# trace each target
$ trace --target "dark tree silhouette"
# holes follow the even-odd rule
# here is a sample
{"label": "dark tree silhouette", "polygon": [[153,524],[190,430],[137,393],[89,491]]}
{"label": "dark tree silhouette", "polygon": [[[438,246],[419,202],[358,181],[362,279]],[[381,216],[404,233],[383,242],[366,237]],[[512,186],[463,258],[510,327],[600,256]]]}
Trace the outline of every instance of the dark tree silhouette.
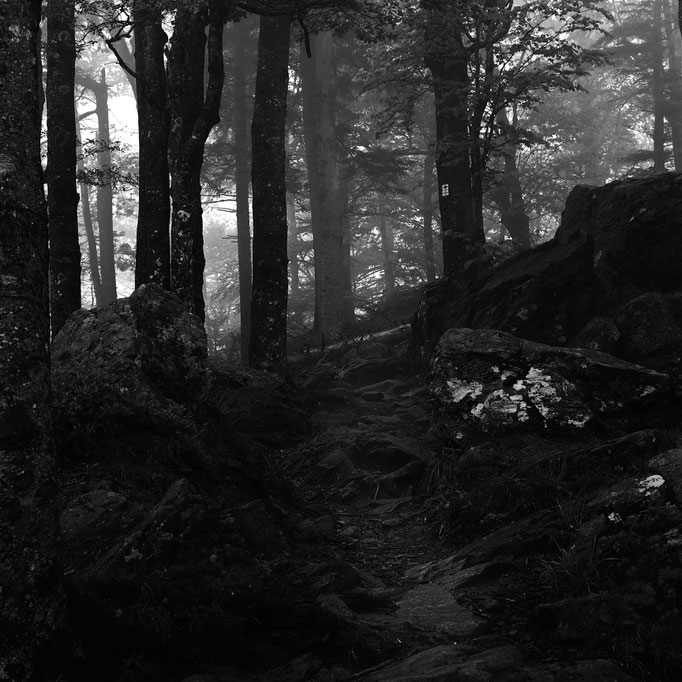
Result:
{"label": "dark tree silhouette", "polygon": [[150,282],[157,283],[166,289],[170,289],[170,199],[168,157],[168,117],[164,53],[167,37],[162,28],[162,10],[160,5],[149,0],[135,0],[133,4],[135,48],[135,64],[139,141],[139,201],[137,235],[135,281],[136,286]]}
{"label": "dark tree silhouette", "polygon": [[48,160],[47,171],[48,203],[50,250],[50,279],[51,323],[53,336],[59,331],[70,314],[81,307],[81,273],[77,210],[78,196],[76,188],[77,146],[74,93],[76,52],[75,43],[75,0],[53,0],[47,3],[47,43],[46,47],[47,75],[46,83]]}
{"label": "dark tree silhouette", "polygon": [[251,332],[249,360],[251,366],[282,374],[286,373],[286,328],[288,280],[287,273],[287,210],[285,177],[286,165],[285,151],[286,109],[288,78],[288,62],[291,20],[287,15],[278,17],[262,16],[260,22],[258,60],[252,132],[252,175],[254,232],[253,245],[253,284],[251,310]]}
{"label": "dark tree silhouette", "polygon": [[5,680],[47,679],[39,664],[62,609],[57,588],[59,573],[56,567],[57,526],[55,508],[55,477],[51,435],[49,402],[48,227],[40,155],[41,108],[40,18],[41,0],[4,0],[0,5],[0,677]]}

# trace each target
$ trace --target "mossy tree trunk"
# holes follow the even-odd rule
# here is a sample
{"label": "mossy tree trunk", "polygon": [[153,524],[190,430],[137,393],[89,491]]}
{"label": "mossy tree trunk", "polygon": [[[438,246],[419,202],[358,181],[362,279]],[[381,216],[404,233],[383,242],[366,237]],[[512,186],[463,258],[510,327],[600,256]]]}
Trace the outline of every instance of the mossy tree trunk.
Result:
{"label": "mossy tree trunk", "polygon": [[62,611],[56,556],[57,526],[55,508],[55,477],[49,406],[48,224],[40,156],[40,138],[42,97],[39,31],[41,0],[4,0],[0,5],[0,681],[49,679],[43,665],[46,652]]}
{"label": "mossy tree trunk", "polygon": [[287,243],[286,159],[285,146],[289,52],[291,21],[288,16],[261,16],[260,23],[257,75],[252,130],[252,178],[254,231],[253,244],[253,283],[251,309],[251,335],[249,353],[250,366],[282,374],[286,374],[286,339],[288,272]]}
{"label": "mossy tree trunk", "polygon": [[51,1],[47,3],[47,43],[46,47],[47,65],[46,93],[47,101],[47,173],[50,257],[50,290],[52,335],[57,334],[70,314],[81,307],[81,259],[77,216],[78,198],[76,177],[77,159],[77,145],[74,91],[76,50],[75,45],[75,0]]}

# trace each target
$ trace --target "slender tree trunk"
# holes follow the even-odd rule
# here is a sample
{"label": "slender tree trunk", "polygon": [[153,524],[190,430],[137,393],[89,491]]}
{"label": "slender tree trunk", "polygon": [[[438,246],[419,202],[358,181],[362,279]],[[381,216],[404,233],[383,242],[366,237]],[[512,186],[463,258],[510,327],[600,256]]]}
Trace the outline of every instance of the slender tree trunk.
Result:
{"label": "slender tree trunk", "polygon": [[436,276],[436,268],[433,237],[433,182],[434,160],[430,144],[424,158],[422,196],[423,232],[425,271],[427,282],[431,282],[435,280]]}
{"label": "slender tree trunk", "polygon": [[236,207],[240,304],[240,335],[242,360],[245,364],[249,356],[250,332],[251,321],[252,271],[251,237],[249,197],[250,177],[250,154],[246,75],[245,70],[247,32],[239,25],[233,29],[234,43],[233,75],[234,97],[233,107],[234,117],[234,151]]}
{"label": "slender tree trunk", "polygon": [[682,172],[682,75],[680,71],[680,38],[677,33],[673,13],[672,0],[665,0],[663,6],[668,59],[667,88],[666,117],[670,126],[675,168],[676,172]]}
{"label": "slender tree trunk", "polygon": [[355,298],[351,250],[352,244],[352,227],[349,197],[349,178],[348,169],[342,166],[340,170],[339,193],[339,201],[341,213],[340,220],[342,239],[341,270],[342,292],[342,324],[344,329],[350,329],[356,323],[355,312]]}
{"label": "slender tree trunk", "polygon": [[[203,293],[205,259],[203,249],[203,227],[200,178],[205,142],[213,126],[219,122],[219,109],[224,77],[222,44],[223,24],[229,8],[223,0],[203,0],[180,5],[175,18],[175,27],[169,52],[167,73],[170,114],[169,156],[171,177],[171,288],[185,303],[189,310],[204,320],[205,308]],[[204,88],[204,53],[207,42],[205,30],[208,24],[208,82]]]}
{"label": "slender tree trunk", "polygon": [[[89,186],[84,182],[80,182],[81,205],[83,213],[83,220],[88,248],[88,260],[96,307],[101,307],[103,304],[103,299],[97,243],[94,231],[91,211]],[[78,171],[83,175],[85,171],[85,166],[82,154],[82,140],[79,121],[77,120],[76,127],[78,146],[81,151],[78,155]]]}
{"label": "slender tree trunk", "polygon": [[478,254],[480,244],[485,240],[481,227],[475,220],[471,173],[469,130],[467,121],[469,90],[468,58],[454,8],[442,6],[434,0],[422,0],[422,5],[427,11],[425,63],[431,72],[435,96],[437,149],[436,160],[443,245],[444,272],[446,277],[455,278],[462,275],[466,261]]}
{"label": "slender tree trunk", "polygon": [[62,0],[58,2],[50,1],[47,5],[47,78],[46,83],[48,164],[47,171],[48,205],[50,244],[50,290],[52,335],[56,335],[70,314],[81,307],[81,270],[77,212],[78,200],[76,176],[76,124],[74,96],[76,51],[75,46],[75,0]]}
{"label": "slender tree trunk", "polygon": [[342,333],[344,326],[344,282],[342,260],[344,244],[339,184],[340,180],[336,154],[336,124],[335,120],[336,90],[334,59],[334,44],[331,32],[324,32],[312,37],[312,59],[302,54],[303,99],[304,113],[304,133],[306,149],[306,162],[309,180],[315,262],[316,316],[315,329],[323,342],[333,340]]}
{"label": "slender tree trunk", "polygon": [[260,20],[258,61],[252,130],[252,174],[254,230],[253,251],[253,281],[249,362],[251,366],[284,375],[287,370],[286,337],[288,275],[287,242],[286,157],[285,147],[290,30],[291,21],[288,16],[271,17],[263,16]]}
{"label": "slender tree trunk", "polygon": [[653,140],[654,172],[665,172],[665,124],[664,117],[665,105],[662,38],[662,0],[654,0],[654,22],[651,47],[653,66],[653,93],[654,107]]}
{"label": "slender tree trunk", "polygon": [[387,221],[385,216],[382,211],[379,217],[379,225],[381,241],[381,246],[383,262],[385,292],[389,297],[395,290],[395,275],[393,261],[393,255],[394,245],[392,225]]}
{"label": "slender tree trunk", "polygon": [[514,245],[520,252],[531,248],[530,221],[527,211],[520,181],[516,159],[518,145],[517,138],[517,121],[515,115],[513,124],[510,122],[505,111],[501,111],[496,118],[501,129],[505,144],[500,147],[504,162],[504,170],[498,179],[496,187],[491,191],[491,195],[499,210],[501,223],[510,235]]}
{"label": "slender tree trunk", "polygon": [[98,123],[98,137],[100,148],[98,155],[98,164],[101,175],[100,183],[97,187],[97,218],[99,233],[99,255],[102,290],[102,304],[107,305],[117,299],[116,286],[115,259],[113,217],[113,195],[111,177],[111,160],[108,101],[108,86],[106,79],[105,69],[102,69],[99,83],[95,81],[90,86],[95,96],[96,112]]}
{"label": "slender tree trunk", "polygon": [[161,26],[162,12],[144,0],[135,0],[133,7],[135,22],[135,62],[139,138],[139,199],[137,235],[135,279],[136,287],[149,282],[157,283],[166,289],[170,289],[170,198],[168,156],[168,115],[164,53],[167,37]]}
{"label": "slender tree trunk", "polygon": [[56,556],[58,530],[55,505],[56,484],[51,434],[49,361],[48,226],[40,153],[42,89],[40,51],[40,25],[41,5],[39,0],[4,0],[0,7],[0,405],[0,676],[5,680],[35,681],[54,678],[43,666],[55,630],[60,627],[63,605],[59,588],[60,576]]}
{"label": "slender tree trunk", "polygon": [[289,276],[290,285],[289,288],[289,297],[292,299],[298,296],[300,284],[299,279],[298,250],[298,231],[295,202],[293,195],[287,192],[287,213],[288,235]]}

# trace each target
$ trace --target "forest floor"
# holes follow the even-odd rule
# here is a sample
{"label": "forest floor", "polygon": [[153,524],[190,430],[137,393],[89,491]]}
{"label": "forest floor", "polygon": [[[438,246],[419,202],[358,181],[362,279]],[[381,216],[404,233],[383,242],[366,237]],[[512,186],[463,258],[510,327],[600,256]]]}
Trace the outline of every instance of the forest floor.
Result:
{"label": "forest floor", "polygon": [[[294,365],[294,375],[312,415],[313,435],[290,447],[271,449],[267,459],[275,478],[286,480],[293,505],[279,508],[288,539],[275,556],[265,560],[269,579],[249,625],[253,651],[246,646],[243,666],[216,669],[186,678],[186,682],[342,680],[393,681],[402,680],[521,681],[654,679],[635,655],[641,652],[621,603],[609,610],[597,595],[603,563],[610,561],[582,539],[579,529],[587,518],[585,498],[571,492],[571,488],[585,490],[587,480],[573,481],[567,473],[566,459],[593,456],[602,446],[588,440],[569,443],[530,435],[496,444],[494,468],[481,464],[491,453],[469,453],[468,467],[433,422],[427,373],[412,373],[398,350],[388,354],[350,348],[322,359],[303,358]],[[654,432],[640,432],[620,450],[650,446]],[[597,464],[588,475],[605,485],[604,472]]]}

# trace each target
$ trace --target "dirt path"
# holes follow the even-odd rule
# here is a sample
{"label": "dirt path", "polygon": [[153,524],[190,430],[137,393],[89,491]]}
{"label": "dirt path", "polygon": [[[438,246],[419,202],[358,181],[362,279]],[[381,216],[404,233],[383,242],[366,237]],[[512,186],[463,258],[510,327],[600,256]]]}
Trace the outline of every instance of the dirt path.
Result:
{"label": "dirt path", "polygon": [[504,681],[633,680],[611,661],[586,659],[569,645],[559,650],[549,647],[538,612],[547,590],[531,558],[544,542],[556,518],[539,513],[468,544],[462,539],[439,540],[438,483],[444,443],[434,434],[424,376],[392,377],[390,366],[382,360],[362,365],[367,376],[379,380],[369,383],[351,369],[340,377],[328,365],[317,366],[303,381],[315,431],[313,438],[279,454],[272,464],[291,480],[301,513],[287,514],[286,525],[295,543],[271,565],[271,602],[262,609],[261,630],[253,634],[271,644],[274,658],[284,650],[292,655],[284,664],[247,673],[233,669],[188,678],[187,682],[217,682],[241,680],[303,681],[362,680],[368,682],[411,680]]}

